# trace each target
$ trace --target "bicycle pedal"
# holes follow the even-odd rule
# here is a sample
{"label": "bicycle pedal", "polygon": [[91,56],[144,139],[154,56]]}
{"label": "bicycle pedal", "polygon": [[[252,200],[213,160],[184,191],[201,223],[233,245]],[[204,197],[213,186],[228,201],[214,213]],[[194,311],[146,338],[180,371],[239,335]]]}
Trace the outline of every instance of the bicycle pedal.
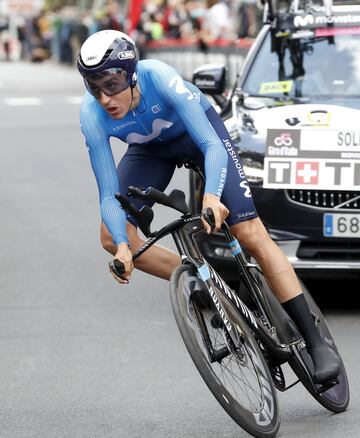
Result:
{"label": "bicycle pedal", "polygon": [[334,379],[334,380],[327,382],[323,383],[317,390],[318,393],[322,393],[325,392],[334,386],[339,383],[339,381],[338,379]]}

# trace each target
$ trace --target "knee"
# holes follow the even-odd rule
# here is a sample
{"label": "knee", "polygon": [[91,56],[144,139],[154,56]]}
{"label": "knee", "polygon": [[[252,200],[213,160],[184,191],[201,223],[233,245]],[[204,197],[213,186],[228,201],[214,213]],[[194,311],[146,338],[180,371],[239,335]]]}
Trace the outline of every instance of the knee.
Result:
{"label": "knee", "polygon": [[267,252],[267,248],[272,244],[272,240],[267,231],[262,223],[259,219],[254,219],[235,225],[232,230],[234,235],[240,243],[249,253],[251,255],[257,259]]}

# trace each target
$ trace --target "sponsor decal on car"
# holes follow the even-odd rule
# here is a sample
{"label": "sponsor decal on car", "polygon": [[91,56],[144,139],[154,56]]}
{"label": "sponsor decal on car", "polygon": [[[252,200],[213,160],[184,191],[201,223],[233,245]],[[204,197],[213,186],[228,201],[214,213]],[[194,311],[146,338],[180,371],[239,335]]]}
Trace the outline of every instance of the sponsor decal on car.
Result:
{"label": "sponsor decal on car", "polygon": [[327,190],[335,189],[348,190],[360,190],[360,130],[344,130],[290,129],[286,130],[276,129],[269,129],[267,133],[266,152],[264,163],[264,188],[313,188]]}
{"label": "sponsor decal on car", "polygon": [[360,27],[339,28],[339,27],[330,27],[326,28],[320,28],[315,30],[315,36],[318,37],[334,36],[339,35],[356,35],[360,34]]}
{"label": "sponsor decal on car", "polygon": [[330,122],[332,116],[330,112],[326,110],[322,110],[314,110],[307,113],[306,118],[301,119],[298,117],[290,117],[284,120],[290,126],[295,126],[297,125],[305,127],[310,127],[314,126],[321,127],[326,127],[330,126]]}
{"label": "sponsor decal on car", "polygon": [[308,119],[310,126],[329,126],[330,121],[331,117],[331,113],[325,110],[315,110],[308,113]]}
{"label": "sponsor decal on car", "polygon": [[313,37],[315,33],[314,32],[314,31],[307,29],[302,29],[292,33],[290,36],[291,39],[295,39],[308,38]]}
{"label": "sponsor decal on car", "polygon": [[289,92],[292,90],[293,83],[292,79],[288,81],[264,82],[260,84],[259,94],[284,93]]}
{"label": "sponsor decal on car", "polygon": [[285,130],[272,129],[268,130],[267,143],[267,155],[272,156],[298,156],[298,154],[300,143],[300,138],[301,130],[293,129],[287,131]]}
{"label": "sponsor decal on car", "polygon": [[360,24],[360,15],[348,13],[349,14],[333,15],[313,14],[299,15],[295,16],[293,20],[293,24],[295,28],[310,27],[310,28],[320,26],[343,25],[343,26],[356,24]]}

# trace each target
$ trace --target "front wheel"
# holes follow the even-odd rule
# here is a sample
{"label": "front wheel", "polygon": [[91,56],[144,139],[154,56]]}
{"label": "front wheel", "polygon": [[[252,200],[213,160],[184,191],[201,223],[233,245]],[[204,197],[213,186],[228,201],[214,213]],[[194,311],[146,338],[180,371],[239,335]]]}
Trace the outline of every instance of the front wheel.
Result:
{"label": "front wheel", "polygon": [[[233,306],[225,298],[221,300],[221,305],[224,309],[231,324],[233,332],[233,337],[229,336],[228,328],[216,319],[218,314],[205,284],[198,277],[194,267],[186,265],[181,265],[173,272],[170,284],[171,301],[176,321],[185,344],[192,359],[203,379],[219,403],[238,425],[255,437],[264,438],[274,437],[279,429],[280,423],[277,395],[269,370],[257,343],[247,325]],[[202,284],[202,290],[194,292],[194,284]],[[209,350],[216,352],[211,360]],[[234,335],[238,341],[235,346],[233,340]]]}

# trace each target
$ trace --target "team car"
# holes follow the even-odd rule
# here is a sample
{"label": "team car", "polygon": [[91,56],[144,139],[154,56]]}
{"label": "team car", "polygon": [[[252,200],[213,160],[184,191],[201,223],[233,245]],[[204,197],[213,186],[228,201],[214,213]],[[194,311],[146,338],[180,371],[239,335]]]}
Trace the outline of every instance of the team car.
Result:
{"label": "team car", "polygon": [[[273,238],[283,250],[300,276],[315,273],[319,275],[359,272],[360,264],[360,5],[348,2],[340,4],[327,0],[320,4],[309,1],[277,2],[276,6],[268,0],[264,8],[264,24],[248,54],[241,72],[231,89],[226,84],[226,70],[224,66],[206,65],[200,67],[193,73],[193,82],[204,92],[213,97],[232,138],[238,148],[259,215]],[[231,252],[221,234],[215,234],[202,250],[231,280],[236,272],[231,262]],[[200,210],[201,184],[195,173],[190,174],[190,199],[194,210]]]}

